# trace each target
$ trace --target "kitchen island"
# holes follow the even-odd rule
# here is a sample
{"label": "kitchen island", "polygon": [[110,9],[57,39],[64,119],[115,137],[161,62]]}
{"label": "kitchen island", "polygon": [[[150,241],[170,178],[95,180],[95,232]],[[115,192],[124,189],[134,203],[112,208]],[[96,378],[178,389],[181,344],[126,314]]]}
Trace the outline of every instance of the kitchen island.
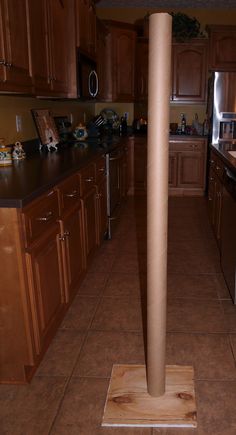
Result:
{"label": "kitchen island", "polygon": [[118,136],[96,144],[86,143],[69,147],[52,153],[37,153],[21,161],[14,161],[12,165],[1,168],[0,199],[1,255],[1,289],[0,293],[1,309],[1,337],[0,383],[24,383],[30,380],[38,366],[74,297],[96,250],[101,243],[107,228],[106,177],[105,154],[117,147],[123,146],[123,141]]}

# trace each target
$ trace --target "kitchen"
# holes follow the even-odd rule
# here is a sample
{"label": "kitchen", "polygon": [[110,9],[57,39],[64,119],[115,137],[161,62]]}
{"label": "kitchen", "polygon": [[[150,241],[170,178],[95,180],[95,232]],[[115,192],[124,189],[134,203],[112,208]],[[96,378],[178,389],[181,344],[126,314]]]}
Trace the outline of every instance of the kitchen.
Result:
{"label": "kitchen", "polygon": [[[69,104],[71,104],[70,108],[74,106],[72,105],[76,105],[80,104],[76,102],[70,103],[60,102],[51,102],[50,100],[50,107],[57,107],[61,105],[62,105],[64,110],[65,110],[65,106],[64,105],[69,108]],[[123,229],[125,228],[127,229],[128,224],[132,223],[132,221],[131,217],[128,213],[128,211],[125,213],[127,213],[122,220],[121,225],[122,223]],[[98,272],[99,268],[99,264],[100,262],[101,271],[103,266],[104,267],[105,261],[106,263],[106,265],[109,269],[108,256],[107,254],[106,256],[104,252],[103,264],[104,265],[102,265],[102,261],[98,259],[97,262],[96,269]],[[88,300],[88,298],[87,298],[87,302],[90,302],[90,307],[92,307],[91,309],[90,316],[94,311],[94,304],[95,304],[99,301],[97,301],[96,297],[91,299],[94,299],[92,300]],[[121,104],[124,104],[124,111],[127,112],[132,113],[131,109],[132,103],[130,106],[130,103],[127,105],[123,103]],[[114,256],[112,253],[112,249],[115,249],[115,245],[113,244],[114,245],[109,245],[111,246],[110,250],[110,260],[113,259],[114,261]],[[82,105],[81,112],[81,116],[83,116],[83,109],[88,106],[85,105],[89,104],[88,105],[90,108],[90,103],[80,103]],[[194,203],[191,198],[190,198],[186,200],[186,203],[191,204],[194,209],[194,206],[195,208]],[[3,99],[10,99],[12,102],[13,98],[15,102],[19,97],[5,97],[4,95]],[[98,325],[97,323],[97,330],[95,334],[94,335],[94,340],[96,335],[98,339],[99,333],[98,334],[99,328],[99,323],[97,318]],[[188,216],[187,222],[190,223],[190,217],[188,213],[191,213],[188,211],[188,207],[186,207],[185,212]],[[81,310],[81,306],[82,306],[84,300],[84,302],[85,305],[86,300],[85,300],[86,298],[81,297],[80,299],[82,300],[81,302],[80,309],[78,306],[77,308]],[[117,268],[114,272],[116,279],[118,279],[117,274],[118,276],[118,271]],[[97,279],[103,280],[101,279],[105,276],[99,275],[97,275]],[[41,383],[39,382],[43,382],[43,379],[39,377],[36,382]],[[222,344],[223,340],[222,334],[220,338],[221,340],[222,338],[221,343],[224,348],[225,344],[226,343]],[[36,104],[41,104],[37,107],[42,107],[42,101]],[[23,99],[21,104],[24,104],[25,97],[21,97]],[[214,244],[212,241],[208,243],[211,245],[214,246]],[[60,384],[62,387],[62,382],[57,384],[59,389]],[[78,382],[79,386],[81,383],[81,379],[79,382],[77,378],[76,378]],[[178,119],[178,117],[176,118],[176,116],[173,120],[173,122],[177,120],[176,119]],[[200,113],[199,110],[200,106],[196,106],[199,108],[197,110],[199,114]],[[90,332],[90,340],[92,340],[92,335]],[[174,109],[175,111],[176,109],[179,114],[179,108],[175,109]],[[193,117],[196,112],[196,110],[194,110],[193,115]],[[102,383],[100,379],[97,384]],[[117,257],[117,265],[119,264],[118,261],[119,260]],[[103,281],[103,284],[100,281],[101,286],[105,283]],[[180,113],[184,112],[181,107],[181,111]],[[86,307],[84,306],[84,311],[86,311]],[[221,328],[220,330],[221,334],[223,330]],[[213,339],[213,337],[208,337],[209,339]],[[121,115],[123,112],[123,108],[121,112],[120,111]],[[112,284],[110,281],[110,286],[111,288]],[[231,362],[229,362],[229,366],[231,366]],[[86,380],[86,379],[82,381],[86,383]],[[190,119],[192,118],[191,115],[189,115]],[[205,113],[205,106],[204,108],[204,115]],[[24,140],[24,138],[20,138],[21,140]],[[108,304],[109,301],[103,301],[106,302]],[[233,341],[233,334],[231,334]],[[217,308],[215,311],[216,314],[216,310],[218,314]],[[100,106],[98,112],[98,114],[100,110]],[[32,136],[27,138],[32,138]],[[214,303],[213,305],[218,305]],[[138,354],[138,350],[136,348],[137,352]],[[134,355],[134,360],[135,358],[135,353]],[[114,105],[111,106],[114,108]],[[12,140],[15,141],[15,138]],[[83,318],[82,312],[81,315]],[[87,381],[88,384],[90,382],[88,381]],[[23,393],[18,393],[21,394],[25,394]],[[91,280],[91,276],[90,274],[90,278]],[[18,136],[17,139],[19,139],[19,138]],[[31,127],[32,129],[34,128],[32,127]],[[85,289],[82,290],[85,291]],[[225,297],[226,299],[228,298],[226,297]],[[218,319],[220,318],[218,317],[217,317]],[[139,338],[137,337],[136,337],[137,339]],[[217,356],[220,357],[220,355]],[[107,376],[107,374],[104,375]],[[24,391],[26,391],[25,388]],[[54,409],[53,413],[55,411]],[[6,109],[7,111],[7,106]],[[35,131],[34,134],[35,136]],[[199,215],[200,217],[200,212]],[[105,247],[104,250],[105,252]],[[206,309],[207,311],[207,306]],[[113,338],[114,340],[114,335]],[[200,336],[199,339],[200,341]],[[6,390],[9,391],[11,390]],[[37,434],[37,429],[36,432]],[[126,216],[126,220],[125,218]],[[127,219],[127,223],[126,221]],[[99,288],[101,289],[101,287]],[[92,391],[91,389],[90,391]],[[88,431],[87,433],[89,433]],[[148,431],[147,433],[149,433]],[[225,433],[227,433],[226,431]],[[121,106],[122,108],[122,105]],[[116,109],[116,106],[115,107]],[[27,112],[27,109],[26,110]],[[64,115],[64,112],[63,113]],[[24,123],[23,124],[24,126]],[[206,216],[205,217],[206,219]],[[115,242],[115,239],[114,240]],[[190,242],[189,243],[190,245]],[[114,266],[115,268],[115,265]],[[93,304],[93,307],[92,306]],[[69,320],[68,321],[69,323]],[[219,332],[219,329],[218,330]],[[82,337],[81,338],[82,340]],[[138,345],[137,346],[138,348]],[[221,358],[222,360],[222,357]],[[85,371],[84,372],[85,374]],[[59,380],[60,382],[60,379]],[[56,386],[56,383],[55,384]],[[85,388],[86,390],[86,387]],[[12,390],[13,392],[13,389]],[[46,430],[45,431],[46,433]],[[208,432],[209,434],[209,431]],[[216,431],[215,432],[216,434]]]}

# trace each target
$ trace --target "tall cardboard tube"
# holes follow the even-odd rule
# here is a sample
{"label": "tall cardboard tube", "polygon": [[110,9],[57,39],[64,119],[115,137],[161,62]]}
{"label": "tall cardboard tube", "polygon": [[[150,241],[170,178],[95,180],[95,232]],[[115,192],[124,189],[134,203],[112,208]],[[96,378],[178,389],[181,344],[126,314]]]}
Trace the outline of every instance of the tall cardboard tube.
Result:
{"label": "tall cardboard tube", "polygon": [[166,341],[166,314],[167,262],[167,231],[168,209],[168,173],[169,141],[169,112],[171,65],[171,36],[172,18],[168,13],[158,13],[150,16],[149,33],[149,76],[148,125],[148,149],[147,180],[147,320],[147,386],[149,394],[154,397],[162,396],[165,392],[165,363]]}

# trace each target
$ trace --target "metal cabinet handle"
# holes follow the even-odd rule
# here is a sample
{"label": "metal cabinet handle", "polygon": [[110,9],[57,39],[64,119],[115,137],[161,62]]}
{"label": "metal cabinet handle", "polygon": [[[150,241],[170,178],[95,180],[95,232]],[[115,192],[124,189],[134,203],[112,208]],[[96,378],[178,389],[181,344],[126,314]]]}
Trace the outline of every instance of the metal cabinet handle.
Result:
{"label": "metal cabinet handle", "polygon": [[92,177],[88,177],[90,178],[86,178],[85,181],[88,182],[93,182],[94,180],[94,178]]}
{"label": "metal cabinet handle", "polygon": [[104,171],[105,173],[105,168],[99,168],[99,172],[103,173]]}
{"label": "metal cabinet handle", "polygon": [[0,65],[4,65],[5,66],[6,65],[6,61],[3,59],[0,60]]}
{"label": "metal cabinet handle", "polygon": [[60,241],[65,241],[65,236],[64,235],[60,235],[59,238]]}
{"label": "metal cabinet handle", "polygon": [[66,237],[69,237],[70,235],[70,233],[67,229],[64,233],[65,238]]}
{"label": "metal cabinet handle", "polygon": [[42,222],[47,222],[53,217],[53,213],[54,212],[50,211],[46,213],[45,216],[40,217],[36,218],[37,221]]}
{"label": "metal cabinet handle", "polygon": [[11,68],[12,67],[12,63],[6,62],[5,65],[6,67]]}
{"label": "metal cabinet handle", "polygon": [[77,190],[74,190],[70,193],[66,193],[65,196],[71,198],[73,198],[77,196],[78,192]]}

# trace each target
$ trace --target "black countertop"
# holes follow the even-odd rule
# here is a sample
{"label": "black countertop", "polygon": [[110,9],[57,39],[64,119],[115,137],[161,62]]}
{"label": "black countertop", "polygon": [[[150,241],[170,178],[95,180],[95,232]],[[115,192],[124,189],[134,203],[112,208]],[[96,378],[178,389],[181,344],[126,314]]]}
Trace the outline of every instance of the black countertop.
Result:
{"label": "black countertop", "polygon": [[210,147],[212,150],[216,152],[225,164],[227,166],[236,174],[236,158],[235,158],[228,152],[231,151],[235,151],[236,153],[236,143],[224,142],[216,144],[211,144]]}
{"label": "black countertop", "polygon": [[121,143],[123,137],[113,136],[114,137],[105,138],[101,141],[94,141],[76,144],[68,146],[64,146],[57,151],[49,152],[37,152],[28,157],[24,160],[14,160],[12,166],[0,166],[0,207],[9,208],[20,208],[24,206],[41,194],[54,186],[68,176],[85,166],[98,156],[111,151]]}

